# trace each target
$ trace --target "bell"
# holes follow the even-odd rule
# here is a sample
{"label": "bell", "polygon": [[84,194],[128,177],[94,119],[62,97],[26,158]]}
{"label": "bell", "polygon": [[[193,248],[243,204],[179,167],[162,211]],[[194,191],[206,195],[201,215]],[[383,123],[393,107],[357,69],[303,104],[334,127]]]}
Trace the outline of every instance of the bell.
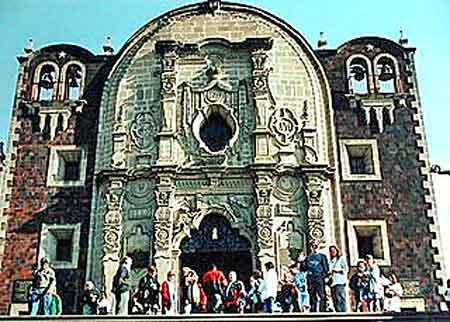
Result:
{"label": "bell", "polygon": [[360,81],[364,80],[366,72],[365,71],[362,67],[358,66],[354,66],[352,69],[352,72],[354,75],[355,80]]}
{"label": "bell", "polygon": [[53,84],[50,80],[44,79],[42,79],[40,83],[41,87],[45,88],[46,89],[51,89],[53,88]]}
{"label": "bell", "polygon": [[394,78],[394,73],[392,72],[392,68],[388,65],[387,64],[383,64],[381,67],[380,71],[379,80],[382,81],[388,81]]}
{"label": "bell", "polygon": [[69,87],[79,87],[79,85],[76,78],[74,77],[70,77],[69,80]]}

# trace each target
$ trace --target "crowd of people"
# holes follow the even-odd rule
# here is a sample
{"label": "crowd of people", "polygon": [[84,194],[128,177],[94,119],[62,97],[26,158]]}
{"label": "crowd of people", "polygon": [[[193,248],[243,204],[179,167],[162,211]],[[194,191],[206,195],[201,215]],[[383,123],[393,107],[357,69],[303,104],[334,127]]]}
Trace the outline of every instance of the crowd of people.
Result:
{"label": "crowd of people", "polygon": [[[403,290],[394,273],[390,273],[385,277],[371,255],[366,255],[364,259],[359,261],[355,273],[348,278],[349,271],[346,259],[336,246],[329,247],[329,258],[317,250],[318,244],[312,241],[308,247],[308,255],[301,251],[297,261],[277,272],[273,262],[264,263],[264,273],[256,270],[251,274],[247,286],[239,277],[238,272],[230,271],[227,276],[213,262],[209,271],[200,276],[192,268],[183,267],[178,283],[175,272],[169,271],[164,281],[160,284],[157,268],[153,265],[148,267],[146,275],[140,279],[136,289],[132,287],[130,278],[132,262],[131,257],[124,257],[113,279],[112,299],[104,292],[100,292],[91,281],[86,282],[81,300],[81,313],[85,315],[102,314],[128,315],[133,314],[153,315],[160,314],[170,315],[179,314],[212,313],[305,312],[347,312],[347,287],[351,288],[353,310],[360,312],[399,312]],[[56,281],[55,274],[48,261],[43,259],[39,270],[34,272],[33,286],[29,294],[30,314],[61,315],[61,300],[56,292]]]}

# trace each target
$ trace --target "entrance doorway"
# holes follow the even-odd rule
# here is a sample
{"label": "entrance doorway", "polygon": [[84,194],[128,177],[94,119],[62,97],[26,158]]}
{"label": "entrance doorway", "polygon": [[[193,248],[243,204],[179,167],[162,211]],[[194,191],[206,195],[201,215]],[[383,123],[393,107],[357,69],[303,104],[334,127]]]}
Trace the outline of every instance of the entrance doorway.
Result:
{"label": "entrance doorway", "polygon": [[228,275],[229,271],[233,270],[237,272],[238,278],[248,285],[249,278],[254,268],[250,242],[244,237],[240,235],[238,230],[232,228],[230,223],[224,216],[217,214],[211,214],[204,218],[200,225],[199,229],[191,232],[191,238],[186,237],[181,244],[181,263],[180,268],[184,267],[188,267],[196,271],[201,278],[204,273],[209,270],[212,263],[216,264],[218,268]]}

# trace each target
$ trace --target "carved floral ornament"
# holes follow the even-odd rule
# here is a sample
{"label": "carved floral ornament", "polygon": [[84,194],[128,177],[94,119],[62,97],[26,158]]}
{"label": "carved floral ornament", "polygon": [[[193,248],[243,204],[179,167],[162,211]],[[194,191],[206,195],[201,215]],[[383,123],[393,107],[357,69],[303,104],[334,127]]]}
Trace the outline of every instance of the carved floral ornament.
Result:
{"label": "carved floral ornament", "polygon": [[107,227],[109,228],[105,228],[103,237],[104,243],[104,247],[107,253],[114,253],[119,251],[120,249],[120,245],[119,241],[121,236],[120,231],[111,227]]}
{"label": "carved floral ornament", "polygon": [[269,128],[278,143],[283,146],[289,145],[296,137],[302,128],[294,112],[288,108],[284,107],[275,110],[272,114],[269,121]]}
{"label": "carved floral ornament", "polygon": [[158,133],[158,128],[154,116],[150,113],[138,113],[135,117],[131,124],[130,129],[130,137],[131,141],[137,149],[142,150],[152,150],[156,147],[154,137]]}

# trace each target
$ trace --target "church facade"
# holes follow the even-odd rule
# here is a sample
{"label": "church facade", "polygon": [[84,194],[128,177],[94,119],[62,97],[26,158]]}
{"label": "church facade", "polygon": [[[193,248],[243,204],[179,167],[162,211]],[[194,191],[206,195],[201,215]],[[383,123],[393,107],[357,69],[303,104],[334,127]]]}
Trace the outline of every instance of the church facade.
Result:
{"label": "church facade", "polygon": [[64,44],[32,49],[19,58],[18,79],[5,164],[1,167],[0,312],[7,315],[26,310],[26,293],[32,270],[43,257],[49,258],[57,274],[58,288],[66,313],[76,313],[84,282],[89,279],[109,291],[121,256],[133,257],[133,280],[137,280],[151,263],[156,263],[162,280],[170,269],[178,273],[186,265],[203,273],[212,260],[225,270],[237,270],[244,280],[268,261],[274,262],[279,271],[293,262],[311,239],[317,241],[325,254],[331,244],[339,246],[352,269],[365,254],[372,254],[384,272],[396,272],[405,290],[404,309],[437,310],[443,297],[445,272],[414,60],[414,51],[403,38],[399,43],[379,37],[365,37],[351,40],[334,49],[325,48],[323,40],[315,50],[302,35],[285,22],[262,9],[215,0],[186,6],[160,16],[138,30],[116,54],[107,43],[101,56],[80,47]]}

